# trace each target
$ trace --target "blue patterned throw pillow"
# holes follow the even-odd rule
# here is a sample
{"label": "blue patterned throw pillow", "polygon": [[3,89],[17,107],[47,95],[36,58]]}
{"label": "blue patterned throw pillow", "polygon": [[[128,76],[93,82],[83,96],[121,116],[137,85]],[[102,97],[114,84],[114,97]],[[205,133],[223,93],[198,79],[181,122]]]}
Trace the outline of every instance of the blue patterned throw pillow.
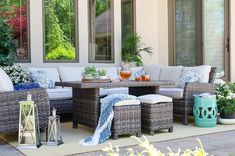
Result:
{"label": "blue patterned throw pillow", "polygon": [[31,71],[30,74],[33,81],[33,82],[38,83],[41,87],[49,89],[51,89],[55,88],[55,84],[54,81],[50,80],[46,71],[40,70],[34,70],[36,71]]}
{"label": "blue patterned throw pillow", "polygon": [[132,73],[130,79],[131,80],[135,80],[135,77],[140,77],[145,74],[145,72],[141,66],[141,68],[139,67],[134,67],[130,69],[132,70],[131,71]]}
{"label": "blue patterned throw pillow", "polygon": [[188,72],[182,76],[181,75],[180,82],[180,88],[184,88],[185,84],[189,82],[201,82],[202,74],[198,73],[199,72],[190,71]]}

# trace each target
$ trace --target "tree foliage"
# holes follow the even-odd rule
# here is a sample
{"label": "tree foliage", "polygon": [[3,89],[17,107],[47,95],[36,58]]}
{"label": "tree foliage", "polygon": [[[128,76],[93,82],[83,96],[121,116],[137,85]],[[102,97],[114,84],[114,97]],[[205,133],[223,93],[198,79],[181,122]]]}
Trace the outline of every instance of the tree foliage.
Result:
{"label": "tree foliage", "polygon": [[15,54],[17,51],[17,58],[21,60],[27,60],[28,58],[28,43],[27,24],[27,0],[3,0],[5,1],[0,1],[0,17],[6,20],[8,24],[12,27],[13,31],[12,32],[12,42],[14,42],[15,48]]}
{"label": "tree foliage", "polygon": [[110,0],[96,0],[96,16],[98,16],[102,14],[107,11],[108,8],[110,8]]}
{"label": "tree foliage", "polygon": [[12,43],[13,35],[13,31],[12,27],[8,24],[7,20],[3,18],[0,18],[0,51],[0,65],[3,66],[8,65],[12,65],[15,61],[16,52],[16,48],[14,44]]}
{"label": "tree foliage", "polygon": [[46,47],[46,59],[49,60],[74,60],[75,58],[75,15],[74,10],[70,9],[74,7],[74,5],[73,1],[69,0],[57,0],[53,2],[49,1],[50,0],[45,0],[45,27],[46,41],[45,45]]}

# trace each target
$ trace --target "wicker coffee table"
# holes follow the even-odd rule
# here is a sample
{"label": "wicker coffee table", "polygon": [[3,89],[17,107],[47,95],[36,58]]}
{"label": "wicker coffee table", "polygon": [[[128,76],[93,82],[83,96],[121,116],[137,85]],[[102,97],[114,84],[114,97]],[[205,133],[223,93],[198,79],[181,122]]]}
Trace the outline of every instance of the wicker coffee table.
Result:
{"label": "wicker coffee table", "polygon": [[97,125],[99,117],[100,111],[100,98],[99,89],[102,88],[107,88],[128,87],[129,89],[129,94],[137,96],[149,94],[153,94],[158,93],[159,87],[175,87],[175,82],[171,81],[122,81],[118,82],[102,83],[86,83],[78,81],[78,82],[72,81],[74,82],[56,82],[56,86],[71,87],[73,88],[73,128],[77,128],[77,123],[82,124],[91,127],[95,128]]}

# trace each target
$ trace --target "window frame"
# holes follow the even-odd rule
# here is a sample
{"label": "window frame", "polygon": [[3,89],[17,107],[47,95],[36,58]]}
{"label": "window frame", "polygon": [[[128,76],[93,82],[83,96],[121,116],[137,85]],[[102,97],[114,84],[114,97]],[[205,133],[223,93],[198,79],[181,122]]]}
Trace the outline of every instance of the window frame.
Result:
{"label": "window frame", "polygon": [[107,64],[111,63],[115,63],[115,51],[114,47],[115,49],[114,42],[115,44],[114,29],[114,20],[115,22],[114,17],[114,0],[111,0],[111,60],[93,60],[92,57],[92,52],[89,44],[92,42],[90,42],[91,40],[91,34],[92,30],[91,32],[92,27],[91,22],[91,15],[92,13],[91,8],[92,0],[89,0],[88,3],[88,10],[87,8],[88,12],[88,63],[107,63]]}
{"label": "window frame", "polygon": [[19,63],[31,63],[31,35],[30,31],[31,33],[30,25],[31,27],[30,22],[30,16],[31,18],[30,14],[31,10],[30,9],[30,0],[26,0],[27,6],[27,43],[28,41],[27,46],[28,53],[27,58],[27,60],[18,60],[18,58],[16,62]]}
{"label": "window frame", "polygon": [[79,16],[79,11],[78,7],[79,3],[78,0],[73,0],[75,5],[74,7],[75,13],[75,60],[46,60],[46,48],[45,44],[46,42],[45,25],[45,0],[42,0],[42,11],[43,19],[42,17],[43,21],[42,23],[43,29],[43,63],[79,63],[79,18],[78,20]]}

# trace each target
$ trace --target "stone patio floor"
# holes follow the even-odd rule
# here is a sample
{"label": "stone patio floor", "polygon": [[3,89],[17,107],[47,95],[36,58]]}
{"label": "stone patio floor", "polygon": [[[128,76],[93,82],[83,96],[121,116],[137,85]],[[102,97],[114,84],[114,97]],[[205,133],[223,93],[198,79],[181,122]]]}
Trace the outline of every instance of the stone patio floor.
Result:
{"label": "stone patio floor", "polygon": [[[235,131],[229,131],[225,132],[217,133],[206,135],[201,135],[203,136],[185,138],[161,142],[153,143],[156,148],[163,152],[167,152],[167,147],[170,147],[173,151],[177,151],[179,147],[183,150],[188,149],[195,149],[196,146],[200,146],[199,145],[196,139],[197,138],[198,138],[202,141],[204,148],[210,155],[219,156],[235,156]],[[8,144],[4,141],[0,139],[0,156],[22,156],[23,154],[14,149],[12,146]],[[102,154],[106,155],[100,151],[96,151],[98,152],[85,153],[78,155],[81,156],[98,156]],[[125,152],[127,148],[122,148],[121,151],[120,155],[125,155]],[[139,147],[133,147],[134,149],[139,150]]]}

